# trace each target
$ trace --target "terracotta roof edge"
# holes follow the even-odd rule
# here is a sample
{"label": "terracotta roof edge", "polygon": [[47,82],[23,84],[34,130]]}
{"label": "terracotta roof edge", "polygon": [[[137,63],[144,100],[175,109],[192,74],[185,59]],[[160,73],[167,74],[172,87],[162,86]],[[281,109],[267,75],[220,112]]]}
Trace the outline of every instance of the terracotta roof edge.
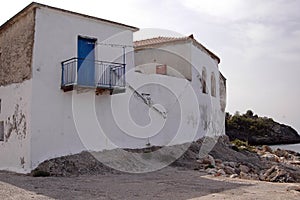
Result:
{"label": "terracotta roof edge", "polygon": [[[134,41],[134,48],[138,50],[143,48],[160,45],[168,44],[174,42],[186,41],[190,41],[194,43],[195,46],[199,46],[200,48],[204,50],[214,59],[216,59],[220,64],[220,58],[208,49],[194,38],[193,34],[190,35],[185,37],[177,37],[179,38],[173,37],[175,38],[169,37],[163,37],[161,36],[147,39],[136,41]],[[169,38],[173,38],[172,39],[164,41],[151,43],[148,44],[136,45],[136,43],[145,41],[149,40],[153,40],[158,39],[161,38],[165,38],[165,39]]]}

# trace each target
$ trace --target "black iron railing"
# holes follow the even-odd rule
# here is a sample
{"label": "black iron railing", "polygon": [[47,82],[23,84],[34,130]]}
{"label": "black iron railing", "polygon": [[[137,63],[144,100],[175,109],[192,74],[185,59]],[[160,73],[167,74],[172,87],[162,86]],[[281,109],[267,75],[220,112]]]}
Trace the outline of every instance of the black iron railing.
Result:
{"label": "black iron railing", "polygon": [[[81,86],[85,86],[98,88],[111,89],[118,87],[122,88],[123,86],[125,89],[125,64],[117,63],[102,61],[92,61],[84,59],[76,58],[71,58],[61,63],[62,67],[62,71],[61,84],[62,88],[65,87],[74,85]],[[88,73],[84,71],[88,68]]]}

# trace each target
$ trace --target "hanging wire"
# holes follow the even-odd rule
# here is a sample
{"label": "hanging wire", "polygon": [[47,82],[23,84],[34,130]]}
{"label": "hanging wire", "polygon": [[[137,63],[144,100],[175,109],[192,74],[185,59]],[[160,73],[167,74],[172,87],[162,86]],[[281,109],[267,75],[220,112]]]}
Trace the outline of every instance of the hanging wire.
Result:
{"label": "hanging wire", "polygon": [[132,48],[135,46],[131,45],[117,44],[113,44],[103,43],[99,43],[97,42],[94,44],[99,45],[106,46],[115,47],[124,48],[128,47],[132,47]]}

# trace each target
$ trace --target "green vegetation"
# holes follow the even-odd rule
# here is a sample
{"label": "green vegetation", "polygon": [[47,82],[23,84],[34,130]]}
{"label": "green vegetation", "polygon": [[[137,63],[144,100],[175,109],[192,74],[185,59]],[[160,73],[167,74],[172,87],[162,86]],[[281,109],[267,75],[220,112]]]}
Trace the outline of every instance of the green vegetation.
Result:
{"label": "green vegetation", "polygon": [[232,129],[245,132],[254,132],[258,134],[263,136],[265,132],[267,132],[270,128],[274,122],[272,118],[263,117],[259,117],[256,115],[250,110],[249,109],[246,113],[241,115],[240,113],[236,112],[236,114],[232,116],[228,113],[226,113],[226,129],[232,130]]}
{"label": "green vegetation", "polygon": [[249,143],[238,139],[236,139],[230,142],[234,145],[234,146],[238,148],[238,150],[245,150],[245,149],[249,151],[255,151],[255,147],[248,144]]}
{"label": "green vegetation", "polygon": [[231,141],[238,139],[252,145],[264,145],[281,144],[285,144],[300,143],[300,137],[295,129],[294,129],[289,126],[275,122],[272,118],[264,117],[260,117],[250,110],[249,110],[244,114],[240,114],[242,113],[237,112],[233,115],[226,113],[226,119],[225,123],[226,133]]}
{"label": "green vegetation", "polygon": [[244,134],[243,137],[237,138],[239,139],[247,142],[251,140],[251,136],[254,135],[257,137],[262,136],[260,137],[264,137],[266,133],[270,132],[270,130],[273,126],[275,122],[274,122],[272,118],[263,117],[259,117],[256,115],[254,115],[253,111],[249,110],[244,114],[239,114],[241,113],[237,112],[233,115],[228,114],[230,113],[226,113],[226,130],[228,131],[233,130]]}

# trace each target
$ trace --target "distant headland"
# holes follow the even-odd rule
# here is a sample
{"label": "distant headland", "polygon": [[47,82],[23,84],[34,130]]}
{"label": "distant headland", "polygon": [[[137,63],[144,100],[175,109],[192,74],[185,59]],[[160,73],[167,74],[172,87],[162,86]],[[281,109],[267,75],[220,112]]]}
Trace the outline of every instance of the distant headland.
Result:
{"label": "distant headland", "polygon": [[241,114],[237,112],[233,115],[226,113],[225,128],[226,126],[226,133],[231,141],[238,139],[247,142],[252,145],[268,145],[287,144],[291,144],[300,143],[300,136],[295,129],[287,125],[281,124],[275,121],[271,118],[265,117],[260,117],[250,110],[248,110],[245,114]]}

